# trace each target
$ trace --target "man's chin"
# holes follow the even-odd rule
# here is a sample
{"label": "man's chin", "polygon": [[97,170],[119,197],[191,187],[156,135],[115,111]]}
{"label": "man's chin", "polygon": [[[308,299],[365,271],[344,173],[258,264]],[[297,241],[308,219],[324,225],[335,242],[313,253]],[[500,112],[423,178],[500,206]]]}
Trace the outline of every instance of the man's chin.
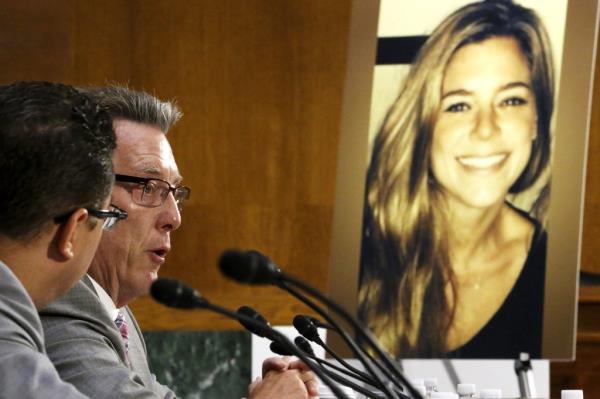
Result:
{"label": "man's chin", "polygon": [[144,280],[140,286],[139,294],[138,296],[148,295],[150,293],[150,289],[154,281],[158,278],[158,274],[157,271],[155,272],[149,272],[149,273],[145,275]]}

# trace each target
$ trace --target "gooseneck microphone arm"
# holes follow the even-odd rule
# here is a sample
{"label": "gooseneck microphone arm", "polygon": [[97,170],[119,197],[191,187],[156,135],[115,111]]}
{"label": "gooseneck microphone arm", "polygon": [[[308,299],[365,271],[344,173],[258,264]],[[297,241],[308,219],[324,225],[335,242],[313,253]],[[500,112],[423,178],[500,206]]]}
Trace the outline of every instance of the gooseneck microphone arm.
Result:
{"label": "gooseneck microphone arm", "polygon": [[361,393],[364,397],[369,398],[379,399],[381,397],[374,392],[371,391],[356,383],[345,378],[340,375],[335,373],[328,369],[324,368],[325,373],[329,376],[335,381],[341,384],[351,388],[355,391]]}
{"label": "gooseneck microphone arm", "polygon": [[372,387],[379,388],[378,384],[368,375],[362,372],[359,373],[355,372],[353,367],[348,368],[347,362],[341,363],[341,365],[346,365],[346,369],[324,359],[318,358],[315,354],[310,344],[307,339],[302,336],[297,336],[293,342],[302,350],[312,359],[318,363],[322,366],[330,368],[356,380],[358,380]]}
{"label": "gooseneck microphone arm", "polygon": [[[422,399],[421,395],[412,385],[377,342],[375,338],[370,331],[353,317],[344,309],[336,303],[309,285],[291,276],[285,274],[282,280],[289,288],[289,284],[296,286],[306,292],[331,308],[351,325],[357,332],[363,336],[381,359],[387,367],[379,368],[387,374],[390,370],[394,376],[396,376],[409,391],[414,398]],[[336,324],[332,323],[333,319],[324,312],[319,312],[325,319],[335,327],[336,331],[342,335],[346,334]],[[396,382],[395,378],[390,381]],[[388,387],[384,384],[384,388]],[[375,364],[379,364],[377,361]]]}
{"label": "gooseneck microphone arm", "polygon": [[[324,317],[327,322],[331,324],[336,332],[340,335],[368,372],[368,376],[374,380],[374,385],[385,393],[387,398],[406,398],[406,395],[398,392],[391,387],[382,380],[380,375],[373,369],[373,364],[377,365],[380,370],[389,378],[389,380],[401,390],[403,389],[390,374],[388,370],[375,361],[369,354],[364,351],[332,317],[319,306],[295,288],[290,286],[286,281],[281,281],[276,284],[288,292],[302,302],[306,304],[317,313]],[[318,344],[341,363],[350,367],[351,369],[356,370],[340,358],[337,354],[333,355],[329,348],[323,341],[319,339],[320,342],[315,342]]]}
{"label": "gooseneck microphone arm", "polygon": [[[329,362],[323,359],[316,357],[311,345],[307,339],[302,336],[297,336],[294,341],[298,348],[307,354],[308,357],[316,361],[319,365],[323,366],[324,371],[330,375],[333,379],[341,384],[351,388],[356,391],[363,394],[365,397],[379,399],[380,395],[363,386],[356,383],[355,380],[361,381],[366,384],[372,387],[379,388],[369,377],[370,376],[363,377],[361,371],[357,375],[353,370],[354,368],[346,364],[349,368],[345,369]],[[339,374],[337,374],[334,370],[352,378],[352,381]],[[309,321],[314,328],[314,332],[319,336],[315,326]],[[322,342],[322,340],[318,337],[318,341]],[[299,317],[304,318],[304,316],[296,316]]]}
{"label": "gooseneck microphone arm", "polygon": [[[368,375],[350,365],[335,354],[334,355],[347,369],[338,366],[317,357],[316,357],[308,340],[301,336],[297,336],[294,341],[295,345],[307,355],[311,359],[317,362],[331,378],[341,384],[351,388],[369,398],[377,398],[376,394],[368,389],[334,372],[333,369],[354,379],[380,389],[379,385],[370,379]],[[294,355],[286,346],[281,344],[272,334],[266,336],[263,329],[256,329],[253,324],[249,324],[242,320],[239,322],[250,332],[261,337],[265,337],[272,340],[270,348],[274,353],[286,356],[292,356]],[[299,332],[304,335],[310,335],[315,342],[322,346],[325,345],[319,336],[316,328],[308,317],[299,315],[294,318],[294,325]],[[243,306],[238,309],[237,313],[247,316],[260,323],[270,327],[268,321],[256,310],[248,306]]]}
{"label": "gooseneck microphone arm", "polygon": [[327,320],[340,335],[365,367],[371,377],[375,380],[377,387],[386,393],[387,397],[392,398],[397,398],[398,396],[381,378],[374,370],[373,364],[366,354],[356,343],[339,325],[331,316],[320,307],[296,289],[287,284],[287,281],[281,280],[275,284],[288,292],[293,296],[310,307]]}
{"label": "gooseneck microphone arm", "polygon": [[247,316],[217,305],[211,303],[200,295],[197,291],[177,280],[165,278],[159,278],[151,286],[151,296],[156,300],[166,306],[184,309],[207,309],[236,320],[251,325],[266,336],[273,336],[280,344],[285,346],[308,366],[331,390],[338,398],[349,399],[347,395],[332,380],[321,368],[306,356],[304,352],[298,349],[285,335],[265,324]]}
{"label": "gooseneck microphone arm", "polygon": [[[352,372],[365,378],[370,378],[370,376],[362,371],[357,369],[347,362],[336,353],[322,340],[318,334],[317,327],[313,324],[312,320],[305,316],[299,315],[294,317],[293,321],[293,325],[302,336],[314,342],[321,347],[342,365]],[[297,339],[295,341],[296,345],[303,349],[299,344]],[[364,354],[368,356],[367,352],[362,354]],[[308,342],[305,343],[309,345]],[[317,339],[310,339],[315,338]]]}
{"label": "gooseneck microphone arm", "polygon": [[[273,284],[279,286],[282,281],[299,288],[326,305],[352,326],[354,330],[364,338],[384,364],[402,384],[406,386],[412,396],[417,399],[422,399],[422,395],[416,390],[393,361],[383,349],[369,330],[339,305],[311,286],[293,277],[282,272],[270,259],[256,251],[245,252],[237,251],[226,251],[221,256],[219,263],[221,271],[227,276],[243,283],[260,284]],[[330,323],[330,318],[319,312]]]}

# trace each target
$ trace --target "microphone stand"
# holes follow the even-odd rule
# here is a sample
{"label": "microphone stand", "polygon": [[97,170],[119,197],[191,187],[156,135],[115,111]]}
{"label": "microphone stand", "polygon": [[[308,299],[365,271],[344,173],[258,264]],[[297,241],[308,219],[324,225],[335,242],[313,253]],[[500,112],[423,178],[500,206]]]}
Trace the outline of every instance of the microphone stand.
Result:
{"label": "microphone stand", "polygon": [[[315,373],[331,390],[338,398],[349,399],[348,397],[330,377],[319,367],[314,363],[300,350],[283,334],[274,329],[271,329],[271,333],[278,337],[278,342],[286,346],[300,359],[312,369]],[[211,303],[207,301],[203,307],[218,313],[226,315],[239,321],[243,320],[249,324],[260,324],[253,319],[244,315],[239,314],[228,309]]]}
{"label": "microphone stand", "polygon": [[[374,388],[380,388],[378,384],[367,376],[363,376],[364,373],[358,374],[350,369],[346,369],[324,359],[318,358],[314,353],[307,352],[303,347],[298,345],[309,357],[318,363],[325,368],[326,367],[337,371],[349,377],[359,381],[370,386]],[[357,389],[352,386],[349,386],[352,388],[366,396],[377,395],[377,394],[371,391],[367,390],[368,394]],[[405,397],[405,395],[399,393],[400,396]],[[331,370],[327,369],[327,371],[332,372]],[[343,382],[337,381],[339,382],[343,384]],[[362,387],[363,389],[367,388]]]}
{"label": "microphone stand", "polygon": [[[180,292],[188,290],[192,297],[184,298],[194,302],[183,301],[179,302],[175,301],[168,302],[163,300],[151,291],[153,298],[167,306],[186,309],[201,308],[207,309],[234,319],[252,325],[260,331],[264,331],[266,336],[272,336],[277,338],[277,342],[285,346],[308,366],[313,370],[316,375],[325,383],[338,398],[345,399],[349,399],[348,397],[332,379],[326,374],[324,370],[306,356],[303,351],[297,348],[285,335],[263,323],[257,321],[250,317],[211,303],[191,288],[186,286],[182,283],[178,282],[179,286],[176,295],[176,299],[184,299]],[[155,285],[158,281],[152,284]]]}
{"label": "microphone stand", "polygon": [[[323,317],[331,324],[332,324],[344,340],[351,348],[353,352],[358,358],[378,384],[380,389],[386,393],[387,397],[392,398],[398,398],[398,395],[393,391],[383,382],[378,374],[374,371],[372,363],[367,357],[362,349],[354,341],[338,324],[330,315],[308,298],[294,288],[288,285],[286,280],[282,279],[276,282],[276,285],[285,290],[320,314]],[[386,369],[380,367],[381,371]],[[421,399],[418,395],[417,398]]]}
{"label": "microphone stand", "polygon": [[[408,389],[411,395],[417,399],[423,399],[421,394],[416,390],[403,374],[398,367],[390,358],[377,341],[370,331],[353,317],[344,309],[336,303],[311,286],[298,279],[284,273],[281,271],[275,284],[291,293],[295,296],[296,295],[287,289],[292,288],[287,285],[289,284],[293,285],[306,292],[331,308],[351,325],[359,333],[363,336],[389,369]],[[330,317],[322,310],[317,307],[310,306],[330,323],[335,325]],[[390,393],[388,388],[386,393]],[[394,397],[393,393],[390,397]]]}
{"label": "microphone stand", "polygon": [[[343,366],[348,370],[348,375],[351,375],[360,380],[374,386],[378,385],[372,380],[370,375],[354,367],[343,359],[338,355],[328,346],[319,338],[318,342],[315,341],[316,344],[324,348],[327,353],[328,353]],[[298,336],[293,342],[302,350],[309,355],[314,355],[314,350],[313,352],[310,344],[304,337]],[[319,358],[311,357],[314,359],[318,359]],[[299,331],[301,334],[303,333]]]}

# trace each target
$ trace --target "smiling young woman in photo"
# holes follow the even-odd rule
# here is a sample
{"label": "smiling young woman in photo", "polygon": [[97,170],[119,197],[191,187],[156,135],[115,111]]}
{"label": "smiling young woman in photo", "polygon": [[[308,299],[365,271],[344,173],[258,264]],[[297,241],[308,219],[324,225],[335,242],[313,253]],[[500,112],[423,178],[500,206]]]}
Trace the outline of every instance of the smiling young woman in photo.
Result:
{"label": "smiling young woman in photo", "polygon": [[[528,352],[533,358],[541,356],[546,237],[542,224],[550,154],[550,128],[554,96],[552,60],[546,32],[535,12],[506,0],[488,1],[465,5],[449,16],[436,28],[419,53],[397,99],[391,107],[375,140],[367,177],[359,298],[359,315],[388,350],[397,356],[414,357],[517,358],[520,352]],[[517,208],[508,199],[527,195],[530,205],[525,209]]]}

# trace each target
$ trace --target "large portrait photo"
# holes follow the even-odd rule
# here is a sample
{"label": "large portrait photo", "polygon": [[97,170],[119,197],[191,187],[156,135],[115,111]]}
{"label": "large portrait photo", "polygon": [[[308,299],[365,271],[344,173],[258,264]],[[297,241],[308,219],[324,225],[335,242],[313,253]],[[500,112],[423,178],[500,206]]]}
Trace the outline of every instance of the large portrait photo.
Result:
{"label": "large portrait photo", "polygon": [[[395,358],[475,358],[517,359],[522,352],[533,358],[570,357],[568,346],[553,352],[547,341],[549,292],[555,291],[553,268],[566,268],[571,280],[576,278],[578,263],[549,266],[549,226],[556,224],[550,209],[555,197],[554,155],[557,144],[557,112],[569,6],[568,0],[548,2],[531,0],[443,1],[418,2],[382,0],[379,10],[376,61],[373,72],[360,225],[356,297],[357,316]],[[574,323],[575,307],[561,316],[561,322]],[[584,137],[580,151],[584,151],[586,131],[576,133]],[[333,276],[335,268],[335,238]]]}

